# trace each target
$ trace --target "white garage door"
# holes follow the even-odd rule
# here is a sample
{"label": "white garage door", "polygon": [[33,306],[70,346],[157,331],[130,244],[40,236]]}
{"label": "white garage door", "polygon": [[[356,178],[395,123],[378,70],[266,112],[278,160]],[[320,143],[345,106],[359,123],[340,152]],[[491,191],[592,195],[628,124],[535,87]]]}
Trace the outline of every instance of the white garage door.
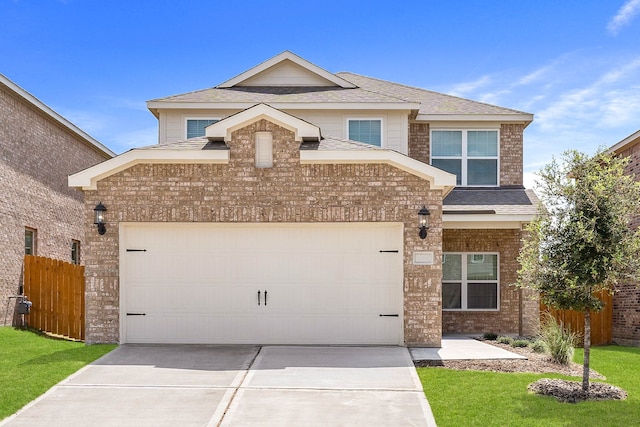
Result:
{"label": "white garage door", "polygon": [[120,246],[121,273],[121,341],[131,343],[240,343],[263,344],[391,344],[403,344],[403,300],[402,285],[403,271],[402,223],[320,224],[121,224]]}

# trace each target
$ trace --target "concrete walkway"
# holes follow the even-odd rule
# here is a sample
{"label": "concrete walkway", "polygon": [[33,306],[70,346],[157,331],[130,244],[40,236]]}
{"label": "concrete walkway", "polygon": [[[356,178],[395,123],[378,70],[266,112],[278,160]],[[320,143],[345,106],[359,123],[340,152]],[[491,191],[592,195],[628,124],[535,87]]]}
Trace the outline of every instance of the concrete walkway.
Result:
{"label": "concrete walkway", "polygon": [[337,426],[436,426],[407,348],[397,347],[327,347],[243,346],[144,346],[124,345],[63,381],[13,416],[0,423],[2,427],[37,426],[67,427],[86,426],[144,427],[149,426]]}
{"label": "concrete walkway", "polygon": [[414,361],[423,360],[437,361],[440,360],[462,360],[485,359],[489,360],[504,359],[526,359],[526,357],[480,341],[468,336],[443,336],[441,343],[442,348],[411,348],[410,351]]}

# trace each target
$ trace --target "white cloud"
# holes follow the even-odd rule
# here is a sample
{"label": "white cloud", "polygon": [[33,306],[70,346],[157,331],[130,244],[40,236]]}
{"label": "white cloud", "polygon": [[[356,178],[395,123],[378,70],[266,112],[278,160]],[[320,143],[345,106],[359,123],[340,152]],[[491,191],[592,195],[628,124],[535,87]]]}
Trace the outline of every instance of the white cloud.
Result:
{"label": "white cloud", "polygon": [[464,96],[480,88],[488,85],[492,82],[492,78],[487,75],[485,75],[474,81],[461,83],[456,85],[449,93],[455,96]]}
{"label": "white cloud", "polygon": [[611,19],[607,25],[608,31],[614,35],[617,35],[620,30],[625,26],[628,25],[637,14],[640,13],[640,0],[628,0],[618,11],[616,15]]}

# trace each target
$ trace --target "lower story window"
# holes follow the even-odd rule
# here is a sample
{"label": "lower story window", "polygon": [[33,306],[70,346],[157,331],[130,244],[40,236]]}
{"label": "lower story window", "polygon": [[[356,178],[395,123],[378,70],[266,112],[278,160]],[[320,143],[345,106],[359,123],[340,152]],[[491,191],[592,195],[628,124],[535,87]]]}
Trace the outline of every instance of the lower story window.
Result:
{"label": "lower story window", "polygon": [[444,253],[443,259],[442,303],[444,310],[497,310],[499,306],[499,257],[497,253]]}
{"label": "lower story window", "polygon": [[80,264],[80,242],[76,240],[72,240],[71,247],[71,262],[74,264]]}
{"label": "lower story window", "polygon": [[36,255],[36,251],[37,231],[34,229],[26,227],[25,230],[25,255]]}

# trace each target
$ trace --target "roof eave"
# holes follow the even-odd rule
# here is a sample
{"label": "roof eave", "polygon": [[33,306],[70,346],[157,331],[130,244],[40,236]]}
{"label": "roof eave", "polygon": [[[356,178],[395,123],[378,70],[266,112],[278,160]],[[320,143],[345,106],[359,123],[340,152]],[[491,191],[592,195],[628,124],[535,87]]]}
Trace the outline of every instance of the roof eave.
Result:
{"label": "roof eave", "polygon": [[[311,109],[320,110],[348,110],[352,109],[365,110],[402,110],[409,111],[419,109],[419,103],[397,102],[385,102],[381,103],[365,102],[264,102],[264,103],[280,110],[287,109],[291,110],[296,109],[307,110]],[[256,102],[182,102],[160,101],[147,101],[147,108],[158,118],[159,110],[166,109],[211,109],[236,109],[243,110],[256,105]]]}
{"label": "roof eave", "polygon": [[439,121],[465,122],[474,121],[507,122],[520,123],[525,124],[525,127],[532,122],[534,118],[533,114],[523,113],[517,114],[424,114],[418,113],[415,120],[418,121],[432,122]]}
{"label": "roof eave", "polygon": [[522,229],[524,225],[532,221],[537,216],[534,214],[479,214],[475,213],[471,214],[443,214],[443,229]]}
{"label": "roof eave", "polygon": [[55,121],[82,139],[95,150],[109,157],[115,156],[116,154],[104,145],[92,137],[49,107],[33,95],[28,92],[0,73],[0,82],[17,95],[36,107]]}
{"label": "roof eave", "polygon": [[640,143],[640,130],[639,130],[625,138],[607,150],[607,153],[617,153],[624,150],[629,147],[634,145]]}

